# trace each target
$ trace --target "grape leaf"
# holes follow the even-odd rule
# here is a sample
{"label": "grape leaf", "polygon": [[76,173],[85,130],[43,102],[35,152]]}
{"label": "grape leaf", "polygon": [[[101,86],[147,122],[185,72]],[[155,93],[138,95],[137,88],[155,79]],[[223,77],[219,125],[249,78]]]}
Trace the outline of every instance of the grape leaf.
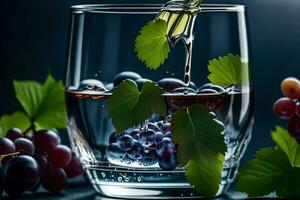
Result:
{"label": "grape leaf", "polygon": [[159,87],[159,86],[152,82],[145,82],[140,93],[136,84],[136,83],[130,80],[124,80],[114,91],[112,95],[108,100],[108,114],[112,119],[113,124],[116,129],[117,133],[119,133],[131,127],[135,126],[139,124],[148,118],[154,113],[160,114],[161,116],[165,116],[167,111],[166,105],[163,96],[163,89]]}
{"label": "grape leaf", "polygon": [[29,128],[31,124],[30,120],[26,114],[18,111],[14,113],[9,115],[3,115],[0,119],[0,137],[5,136],[6,133],[10,128],[17,127],[23,131],[24,131]]}
{"label": "grape leaf", "polygon": [[151,21],[143,27],[141,29],[138,36],[137,37],[135,43],[135,52],[136,52],[139,59],[140,60],[145,63],[148,68],[151,69],[155,69],[159,68],[160,65],[164,63],[165,60],[168,56],[170,49],[167,37],[167,22],[163,20],[159,19]]}
{"label": "grape leaf", "polygon": [[172,125],[171,123],[172,134],[175,141],[179,146],[177,151],[178,161],[181,166],[187,165],[186,174],[187,178],[200,194],[206,197],[213,197],[218,190],[221,179],[221,175],[226,147],[222,133],[224,132],[224,127],[220,122],[215,119],[215,115],[209,112],[209,111],[204,105],[196,104],[190,107],[186,110],[177,111],[173,114]]}
{"label": "grape leaf", "polygon": [[237,182],[236,190],[247,193],[249,197],[261,196],[269,194],[275,191],[279,197],[300,197],[300,169],[298,168],[292,167],[288,158],[284,152],[280,149],[270,148],[263,148],[257,152],[254,159],[247,162],[240,170]]}
{"label": "grape leaf", "polygon": [[230,54],[226,55],[228,56],[219,57],[218,59],[213,59],[209,61],[208,68],[210,74],[208,76],[209,81],[213,84],[219,85],[224,87],[232,85],[236,85],[249,84],[250,80],[249,82],[250,77],[248,77],[248,64],[242,62],[240,57],[236,55]]}
{"label": "grape leaf", "polygon": [[271,131],[273,132],[271,134],[272,138],[278,147],[283,150],[289,159],[291,165],[294,166],[300,165],[300,146],[298,142],[291,136],[290,135],[287,130],[279,126],[277,126],[275,131]]}
{"label": "grape leaf", "polygon": [[61,81],[56,81],[50,73],[43,85],[37,82],[33,81],[14,81],[14,85],[16,96],[22,106],[29,117],[31,121],[33,121],[36,129],[64,128],[66,127],[66,114],[64,94],[64,87]]}

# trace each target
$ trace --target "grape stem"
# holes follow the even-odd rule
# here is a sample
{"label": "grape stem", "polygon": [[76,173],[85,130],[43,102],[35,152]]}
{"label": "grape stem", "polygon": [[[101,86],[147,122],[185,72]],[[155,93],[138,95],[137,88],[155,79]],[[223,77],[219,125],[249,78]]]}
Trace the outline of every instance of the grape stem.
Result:
{"label": "grape stem", "polygon": [[20,154],[22,152],[16,152],[12,153],[0,155],[0,160],[1,162],[3,158],[10,156],[16,156]]}
{"label": "grape stem", "polygon": [[31,123],[30,127],[25,130],[23,134],[26,135],[30,130],[31,132],[31,130],[35,132],[36,130],[35,131],[35,126],[33,121],[31,121]]}

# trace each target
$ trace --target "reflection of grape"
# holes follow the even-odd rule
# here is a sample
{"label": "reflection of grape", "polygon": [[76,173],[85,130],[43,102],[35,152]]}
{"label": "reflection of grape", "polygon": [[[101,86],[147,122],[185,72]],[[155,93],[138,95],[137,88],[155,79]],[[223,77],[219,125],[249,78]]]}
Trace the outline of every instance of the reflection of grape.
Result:
{"label": "reflection of grape", "polygon": [[149,166],[154,164],[157,163],[157,156],[155,150],[150,149],[146,151],[142,151],[142,159],[141,157],[140,162],[144,165],[145,165]]}
{"label": "reflection of grape", "polygon": [[283,94],[287,97],[293,99],[300,99],[300,81],[298,79],[291,77],[284,79],[281,84],[281,89]]}
{"label": "reflection of grape", "polygon": [[159,161],[159,165],[162,169],[170,171],[168,170],[172,170],[176,168],[177,167],[177,163],[176,159],[174,155],[169,156],[171,157],[165,158],[160,158]]}
{"label": "reflection of grape", "polygon": [[107,151],[109,152],[107,152],[109,156],[113,158],[122,160],[125,157],[126,153],[120,149],[118,144],[117,143],[113,143],[109,145]]}
{"label": "reflection of grape", "polygon": [[133,144],[133,142],[134,142],[132,137],[130,135],[126,134],[119,136],[118,139],[118,144],[120,149],[124,151],[128,151],[132,148]]}
{"label": "reflection of grape", "polygon": [[128,157],[134,160],[137,160],[142,158],[142,153],[141,155],[142,148],[141,144],[136,140],[134,140],[134,142],[133,146],[131,150],[127,152]]}
{"label": "reflection of grape", "polygon": [[127,79],[135,81],[136,80],[142,78],[140,75],[134,72],[129,71],[125,71],[123,72],[122,72],[116,75],[114,79],[114,87],[117,87],[123,80],[127,80]]}
{"label": "reflection of grape", "polygon": [[185,86],[184,82],[178,79],[174,78],[165,78],[158,81],[158,85],[164,89],[164,91],[168,92],[172,92],[175,89],[181,87],[185,87]]}
{"label": "reflection of grape", "polygon": [[274,113],[280,118],[283,119],[289,119],[294,116],[296,110],[296,106],[294,102],[290,99],[286,97],[283,97],[276,101],[273,108]]}
{"label": "reflection of grape", "polygon": [[151,130],[144,130],[146,131],[142,131],[139,136],[139,141],[142,146],[144,146],[148,147],[155,143],[155,131]]}

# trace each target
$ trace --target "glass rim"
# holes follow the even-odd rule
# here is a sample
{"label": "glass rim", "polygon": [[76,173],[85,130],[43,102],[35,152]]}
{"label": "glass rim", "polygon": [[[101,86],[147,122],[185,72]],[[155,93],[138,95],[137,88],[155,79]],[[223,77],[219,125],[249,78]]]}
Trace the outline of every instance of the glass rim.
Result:
{"label": "glass rim", "polygon": [[[163,4],[82,4],[80,5],[74,5],[70,7],[73,12],[80,13],[106,13],[127,14],[156,14],[158,10],[162,8]],[[200,12],[244,12],[246,7],[245,5],[239,4],[202,4],[200,8],[196,9]]]}

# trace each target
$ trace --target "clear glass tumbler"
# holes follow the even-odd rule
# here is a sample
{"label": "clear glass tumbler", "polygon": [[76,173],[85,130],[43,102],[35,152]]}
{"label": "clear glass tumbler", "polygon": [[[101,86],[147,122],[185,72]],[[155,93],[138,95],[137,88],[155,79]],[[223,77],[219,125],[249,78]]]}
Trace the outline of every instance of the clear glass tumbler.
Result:
{"label": "clear glass tumbler", "polygon": [[[199,195],[186,179],[183,169],[179,167],[171,170],[164,170],[158,164],[158,155],[152,149],[140,147],[141,155],[134,158],[128,156],[127,152],[114,145],[118,143],[118,137],[114,134],[115,130],[107,111],[107,101],[122,78],[130,77],[135,80],[143,77],[156,82],[165,78],[175,78],[180,85],[184,77],[185,51],[183,44],[179,42],[172,48],[168,59],[159,70],[149,70],[138,59],[134,49],[135,40],[142,26],[154,19],[162,5],[129,5],[107,4],[105,5],[80,5],[71,7],[71,16],[69,41],[68,62],[66,73],[66,98],[68,117],[68,131],[73,149],[79,157],[85,169],[88,178],[93,186],[100,194],[111,197],[132,198],[175,198],[198,197]],[[245,7],[241,5],[226,5],[204,4],[198,11],[198,15],[195,21],[194,40],[191,70],[191,87],[196,91],[205,89],[207,81],[209,60],[230,54],[239,56],[242,64],[240,72],[234,75],[245,84],[229,86],[213,95],[207,94],[212,90],[205,90],[197,96],[202,104],[213,107],[217,101],[221,105],[214,109],[217,119],[223,123],[225,128],[224,138],[227,148],[219,190],[217,195],[224,193],[235,179],[240,160],[244,153],[251,136],[253,121],[253,96],[251,82],[251,71],[248,44]],[[153,130],[158,128],[167,137],[173,138],[168,119],[162,119],[157,115],[148,120]],[[139,126],[136,135],[129,135],[139,142]],[[168,113],[172,116],[174,108],[170,108]],[[168,91],[168,95],[172,95],[172,91]],[[221,97],[225,90],[226,95]]]}

